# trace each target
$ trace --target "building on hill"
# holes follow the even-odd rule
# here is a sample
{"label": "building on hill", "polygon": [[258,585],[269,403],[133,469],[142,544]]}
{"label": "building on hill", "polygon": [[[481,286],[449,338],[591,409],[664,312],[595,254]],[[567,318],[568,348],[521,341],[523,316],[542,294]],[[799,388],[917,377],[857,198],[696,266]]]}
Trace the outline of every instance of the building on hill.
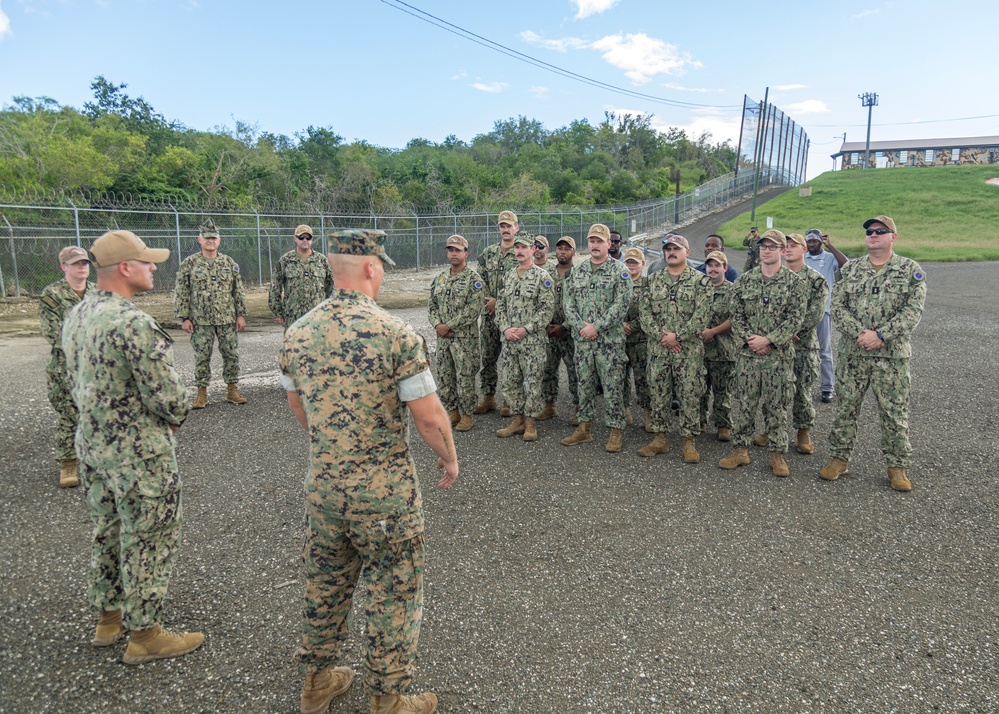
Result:
{"label": "building on hill", "polygon": [[[868,167],[873,168],[883,168],[913,166],[935,166],[981,164],[999,164],[999,136],[983,136],[979,137],[966,137],[884,141],[871,141]],[[864,168],[865,142],[844,142],[837,153],[831,155],[835,163],[840,158],[840,170]]]}

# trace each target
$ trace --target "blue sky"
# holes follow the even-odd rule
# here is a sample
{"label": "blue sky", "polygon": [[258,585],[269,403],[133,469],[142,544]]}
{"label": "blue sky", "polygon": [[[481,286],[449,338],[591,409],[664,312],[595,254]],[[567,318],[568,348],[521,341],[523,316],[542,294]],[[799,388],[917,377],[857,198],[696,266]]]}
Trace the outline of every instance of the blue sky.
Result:
{"label": "blue sky", "polygon": [[[97,74],[127,86],[130,96],[143,96],[159,113],[193,128],[233,127],[237,120],[289,137],[309,126],[329,126],[346,138],[398,149],[417,136],[437,142],[452,134],[466,141],[491,130],[496,120],[523,115],[540,120],[550,130],[584,117],[597,124],[607,111],[654,114],[657,128],[680,127],[694,138],[705,131],[736,144],[743,94],[759,101],[769,86],[770,100],[805,128],[812,142],[808,168],[809,177],[830,169],[844,132],[850,142],[865,139],[867,112],[856,95],[877,91],[871,140],[999,134],[999,93],[995,89],[995,33],[999,12],[997,0],[788,2],[666,2],[662,0],[405,0],[343,0],[275,3],[249,0],[0,0],[0,102],[8,104],[15,95],[46,96],[76,108],[92,98],[89,84]],[[420,10],[524,56],[624,90],[696,106],[675,106],[580,83],[472,42],[422,20]]]}

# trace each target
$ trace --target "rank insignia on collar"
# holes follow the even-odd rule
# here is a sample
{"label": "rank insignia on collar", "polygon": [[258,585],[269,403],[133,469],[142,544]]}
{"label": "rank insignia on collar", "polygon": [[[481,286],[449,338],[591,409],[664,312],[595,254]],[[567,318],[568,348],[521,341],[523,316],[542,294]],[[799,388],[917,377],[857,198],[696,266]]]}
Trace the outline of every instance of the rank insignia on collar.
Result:
{"label": "rank insignia on collar", "polygon": [[877,295],[880,293],[880,289],[878,286],[874,286],[872,289],[872,293],[873,295]]}

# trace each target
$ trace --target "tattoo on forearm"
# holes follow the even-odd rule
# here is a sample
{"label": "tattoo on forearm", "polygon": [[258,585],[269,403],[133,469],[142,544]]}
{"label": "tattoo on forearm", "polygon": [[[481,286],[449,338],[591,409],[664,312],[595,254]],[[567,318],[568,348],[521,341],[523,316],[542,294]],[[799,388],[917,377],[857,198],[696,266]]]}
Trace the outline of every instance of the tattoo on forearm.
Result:
{"label": "tattoo on forearm", "polygon": [[447,436],[441,428],[438,428],[439,433],[444,447],[445,455],[446,460],[451,461],[455,460],[453,452],[451,443]]}

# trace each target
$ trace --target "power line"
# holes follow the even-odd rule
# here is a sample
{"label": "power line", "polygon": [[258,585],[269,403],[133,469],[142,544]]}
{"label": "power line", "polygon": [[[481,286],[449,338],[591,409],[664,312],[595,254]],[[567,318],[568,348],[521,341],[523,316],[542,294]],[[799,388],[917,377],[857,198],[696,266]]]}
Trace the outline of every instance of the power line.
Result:
{"label": "power line", "polygon": [[[926,120],[918,120],[905,122],[889,123],[877,123],[871,125],[873,126],[901,126],[916,125],[934,123],[943,123],[983,119],[999,117],[999,113],[992,115],[986,115],[948,119]],[[812,127],[832,128],[843,127],[863,127],[868,126],[865,124],[808,124]]]}
{"label": "power line", "polygon": [[710,108],[733,109],[742,105],[719,105],[694,103],[668,99],[631,90],[597,80],[557,66],[523,53],[514,52],[502,45],[422,10],[401,0],[380,0],[383,4],[469,41],[517,60],[575,81],[629,97],[680,108]]}

